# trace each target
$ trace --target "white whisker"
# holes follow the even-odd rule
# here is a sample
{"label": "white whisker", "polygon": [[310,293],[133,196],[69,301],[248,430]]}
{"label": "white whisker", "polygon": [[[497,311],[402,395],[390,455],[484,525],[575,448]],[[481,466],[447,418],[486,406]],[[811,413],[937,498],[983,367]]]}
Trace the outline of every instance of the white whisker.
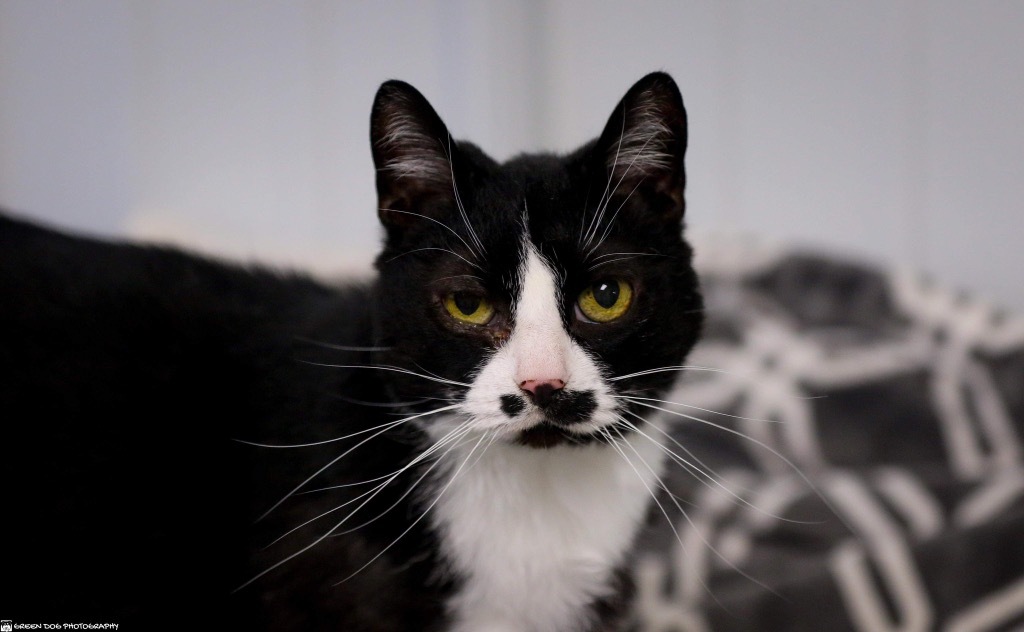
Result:
{"label": "white whisker", "polygon": [[[656,429],[664,435],[698,464],[696,465],[687,460],[660,442],[652,438],[641,430],[637,425],[617,415],[618,419],[626,426],[660,447],[665,454],[674,462],[682,466],[700,482],[710,487],[710,484],[701,477],[702,476],[717,484],[724,490],[729,491],[717,481],[718,475],[709,467],[705,464],[688,449],[677,441],[669,434],[654,424],[647,424],[645,419],[640,415],[632,411],[627,410],[623,412],[633,416],[647,425]],[[740,497],[736,496],[738,500],[744,501]]]}
{"label": "white whisker", "polygon": [[[585,243],[589,244],[591,239],[590,234],[596,227],[595,222],[598,222],[598,215],[605,203],[605,199],[608,195],[613,177],[614,171],[609,168],[609,174],[604,191],[595,208],[595,212],[587,229],[583,236],[588,241]],[[614,165],[618,163],[618,158],[625,132],[625,125],[626,121],[625,110],[623,110],[622,122],[622,126],[616,148],[616,152],[613,160],[611,164]]]}
{"label": "white whisker", "polygon": [[449,133],[447,140],[447,157],[449,163],[452,187],[457,207],[470,235],[471,239],[476,246],[478,250],[475,254],[480,259],[484,259],[485,250],[469,219],[459,193],[455,177],[454,170],[451,147],[451,137]]}
{"label": "white whisker", "polygon": [[483,281],[480,276],[465,274],[461,274],[459,275],[454,275],[432,279],[429,283],[431,284],[453,279],[458,278],[468,278],[475,279],[482,282]]}
{"label": "white whisker", "polygon": [[406,402],[374,402],[352,398],[336,393],[328,395],[335,399],[362,406],[380,408],[405,408],[425,403],[438,398],[425,398],[418,400]]}
{"label": "white whisker", "polygon": [[[774,595],[779,596],[775,591],[760,581],[748,574],[731,562],[712,545],[678,502],[675,496],[660,477],[633,446],[627,442],[624,443],[635,453],[642,463],[655,477],[660,487],[667,495],[707,549],[738,573]],[[619,419],[633,431],[640,432],[635,425],[620,417]],[[649,440],[659,445],[656,441],[640,433]],[[705,590],[709,589],[705,584]]]}
{"label": "white whisker", "polygon": [[432,374],[428,375],[421,374],[401,367],[386,365],[347,365],[306,361],[301,361],[306,364],[328,368],[355,369],[372,369],[390,371],[396,372],[413,376],[436,382],[458,386],[466,388],[470,388],[470,384],[447,379]]}
{"label": "white whisker", "polygon": [[608,222],[598,242],[591,247],[587,253],[587,257],[599,248],[606,239],[615,221],[622,209],[636,191],[643,183],[645,179],[640,179],[631,191],[624,199]]}
{"label": "white whisker", "polygon": [[577,238],[577,248],[582,244],[584,225],[586,221],[587,207],[588,209],[590,194],[590,187],[588,184],[586,191],[584,202],[580,216],[579,231]]}
{"label": "white whisker", "polygon": [[372,523],[385,515],[396,507],[407,497],[411,494],[435,467],[453,451],[471,440],[465,440],[466,436],[471,434],[473,430],[469,429],[470,422],[466,421],[446,435],[432,446],[428,451],[431,455],[437,452],[447,444],[450,444],[438,458],[433,460],[431,464],[395,502],[376,516],[359,525],[334,534],[330,537],[339,537],[351,533]]}
{"label": "white whisker", "polygon": [[650,253],[628,252],[611,252],[597,255],[591,258],[593,260],[597,260],[608,257],[624,255],[641,256],[669,256],[658,253]]}
{"label": "white whisker", "polygon": [[[605,427],[600,429],[601,434],[609,441],[609,445],[618,453],[634,472],[660,511],[673,534],[682,552],[686,555],[686,546],[676,527],[675,523],[659,500],[655,491],[648,485],[646,480],[620,446],[618,441],[613,437],[609,428]],[[677,502],[676,507],[684,517],[688,515]],[[712,594],[702,578],[698,579],[707,592]],[[616,428],[616,432],[624,444],[629,444]],[[656,472],[650,470],[663,488],[664,486]]]}
{"label": "white whisker", "polygon": [[440,221],[425,215],[413,212],[394,209],[389,209],[381,208],[380,210],[395,213],[405,214],[425,219],[439,225],[447,230],[455,236],[475,257],[479,257],[478,253],[459,235],[451,227]]}
{"label": "white whisker", "polygon": [[[359,525],[333,535],[331,537],[337,537],[345,535],[367,526],[385,515],[399,505],[401,501],[411,494],[434,468],[453,451],[473,439],[465,440],[466,435],[471,434],[471,430],[466,428],[436,460],[426,470],[393,504],[376,516]],[[474,461],[466,469],[467,473],[473,468],[483,455],[486,450],[493,442],[497,435],[494,434]],[[487,435],[488,430],[482,434]]]}
{"label": "white whisker", "polygon": [[[664,508],[653,489],[647,484],[646,480],[630,459],[621,448],[618,441],[612,436],[611,431],[608,427],[600,428],[601,434],[608,440],[610,445],[615,449],[635,473],[663,515],[681,547],[685,548],[673,522]],[[623,443],[628,445],[628,443],[619,431],[616,431]],[[660,483],[660,478],[656,472],[650,471]]]}
{"label": "white whisker", "polygon": [[711,367],[707,367],[694,365],[681,365],[679,366],[671,366],[655,368],[620,376],[611,377],[608,381],[617,381],[637,377],[666,372],[691,371],[702,371],[722,373],[729,373],[728,371]]}
{"label": "white whisker", "polygon": [[447,443],[450,439],[465,424],[463,424],[451,431],[414,459],[401,468],[392,472],[374,478],[356,482],[322,487],[295,493],[295,495],[305,495],[329,491],[339,489],[355,487],[383,480],[405,471],[411,466],[416,464],[432,454],[438,447]]}
{"label": "white whisker", "polygon": [[[637,159],[642,155],[647,145],[655,136],[652,134],[644,143],[638,151],[634,154],[633,158],[617,182],[612,192],[605,201],[603,207],[599,209],[599,213],[597,215],[593,233],[584,245],[584,247],[591,251],[590,245],[597,233],[597,228],[599,228],[607,208],[622,182],[624,181],[629,172],[633,167]],[[618,151],[617,149],[616,160],[613,164],[613,168],[617,163],[617,159]],[[614,167],[611,171],[614,173]]]}
{"label": "white whisker", "polygon": [[417,518],[397,537],[388,545],[362,566],[345,578],[334,584],[336,586],[347,581],[359,573],[382,556],[395,544],[418,524],[430,511],[440,499],[458,476],[474,453],[486,437],[486,434],[481,434],[480,438],[461,463],[448,481],[435,498]]}
{"label": "white whisker", "polygon": [[588,271],[592,271],[601,266],[604,265],[621,261],[630,260],[642,256],[668,256],[666,255],[660,255],[653,253],[632,253],[626,256],[595,263],[588,268]]}
{"label": "white whisker", "polygon": [[654,398],[626,395],[612,395],[616,399],[633,399],[666,404],[689,408],[707,413],[740,420],[761,422],[766,423],[784,423],[783,421],[774,419],[767,419],[747,417],[733,414],[724,413],[684,403]]}
{"label": "white whisker", "polygon": [[325,348],[342,351],[363,352],[381,352],[391,350],[391,347],[385,347],[375,346],[371,347],[344,345],[330,343],[297,336],[293,339],[297,341]]}
{"label": "white whisker", "polygon": [[389,422],[343,436],[321,441],[298,444],[272,444],[262,443],[238,439],[233,439],[233,441],[247,445],[264,448],[279,449],[284,449],[310,447],[327,444],[352,438],[382,428],[386,430],[415,418],[447,411],[459,407],[458,403],[449,406],[422,413],[398,420]]}
{"label": "white whisker", "polygon": [[[332,528],[309,544],[280,560],[257,574],[236,588],[231,592],[238,592],[276,568],[314,547],[328,537],[339,527],[353,515],[369,502],[375,495],[367,499]],[[382,555],[388,549],[386,548],[366,564],[371,563]],[[403,534],[403,535],[417,523],[414,522]],[[365,564],[360,570],[366,566]]]}
{"label": "white whisker", "polygon": [[[398,470],[378,478],[351,484],[358,485],[385,479],[384,482],[361,494],[294,527],[269,543],[264,549],[269,548],[292,533],[323,517],[341,509],[368,496],[367,502],[374,497],[395,480],[406,472],[431,456],[447,443],[462,429],[462,434],[454,438],[458,440],[468,432],[467,424],[463,424],[450,432],[439,441]],[[418,480],[417,483],[437,465],[436,460]],[[345,485],[320,488],[322,490],[346,487]],[[347,521],[357,512],[354,511],[341,522]],[[410,492],[406,491],[395,504],[397,504]],[[350,533],[350,529],[344,533]]]}
{"label": "white whisker", "polygon": [[257,519],[256,522],[263,520],[270,513],[312,480],[346,456],[363,445],[398,425],[406,423],[414,419],[425,416],[435,414],[449,410],[455,409],[458,405],[453,405],[405,418],[376,427],[381,429],[376,432],[345,451],[340,455],[329,462],[311,475],[272,506]]}
{"label": "white whisker", "polygon": [[472,267],[482,270],[481,266],[469,260],[450,249],[438,247],[422,247],[403,252],[387,260],[388,264],[389,263],[403,256],[417,252],[428,251],[440,251],[448,253],[460,259]]}
{"label": "white whisker", "polygon": [[641,401],[634,401],[638,405],[664,412],[711,426],[742,438],[763,448],[778,458],[796,473],[825,505],[852,533],[858,532],[835,507],[824,494],[796,464],[787,457],[760,440],[723,425]]}
{"label": "white whisker", "polygon": [[[629,427],[662,448],[671,460],[682,466],[697,480],[710,489],[713,489],[712,484],[734,498],[740,503],[763,515],[782,522],[805,525],[812,524],[821,524],[821,521],[803,521],[786,518],[767,512],[721,483],[722,477],[669,433],[654,424],[646,424],[659,432],[680,449],[684,451],[696,464],[692,463],[679,455],[669,448],[647,435],[637,426],[628,420],[622,419]],[[647,421],[640,415],[627,409],[626,413],[631,415],[642,421]],[[752,492],[748,489],[741,488],[747,492]]]}

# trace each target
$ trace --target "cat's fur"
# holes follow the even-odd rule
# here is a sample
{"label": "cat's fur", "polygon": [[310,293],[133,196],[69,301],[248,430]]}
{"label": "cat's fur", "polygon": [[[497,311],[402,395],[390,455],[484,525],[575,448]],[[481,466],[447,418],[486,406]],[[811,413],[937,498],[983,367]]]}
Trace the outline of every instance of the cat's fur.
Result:
{"label": "cat's fur", "polygon": [[[682,230],[686,117],[677,88],[669,76],[656,72],[637,83],[615,109],[601,138],[566,156],[524,155],[499,165],[470,143],[455,140],[424,98],[406,83],[386,82],[374,101],[371,130],[385,240],[372,284],[330,288],[307,278],[248,269],[163,248],[94,241],[0,217],[0,414],[3,418],[3,615],[29,620],[91,620],[174,628],[185,622],[208,629],[380,630],[607,630],[621,622],[629,584],[624,568],[660,471],[659,435],[619,395],[655,396],[665,390],[700,331],[701,301]],[[624,279],[634,290],[626,315],[605,324],[587,321],[575,303],[582,290],[602,279]],[[496,311],[487,325],[464,324],[445,310],[451,294],[486,296]]]}

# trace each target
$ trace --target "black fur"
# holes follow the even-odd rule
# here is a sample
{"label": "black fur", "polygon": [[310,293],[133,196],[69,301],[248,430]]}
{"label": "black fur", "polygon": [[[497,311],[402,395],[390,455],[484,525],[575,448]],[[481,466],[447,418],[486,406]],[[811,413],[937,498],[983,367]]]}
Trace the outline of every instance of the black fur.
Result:
{"label": "black fur", "polygon": [[[231,592],[250,577],[310,540],[316,528],[262,551],[274,537],[331,506],[340,496],[321,493],[297,497],[254,526],[256,516],[355,440],[320,447],[274,450],[243,445],[232,438],[278,443],[315,442],[388,421],[387,412],[345,402],[334,395],[348,393],[370,401],[386,401],[383,384],[375,372],[325,368],[306,363],[372,364],[371,354],[323,351],[305,340],[371,344],[373,287],[330,289],[306,279],[241,269],[163,249],[116,245],[67,237],[0,217],[0,325],[1,409],[3,413],[5,535],[2,552],[9,578],[3,602],[12,616],[24,620],[110,620],[147,629],[191,619],[216,628],[409,630],[442,616],[439,598],[448,584],[432,579],[432,536],[424,530],[402,539],[393,555],[377,561],[361,581],[331,586],[361,566],[406,528],[406,513],[396,511],[345,539],[332,538],[244,590]],[[397,434],[341,461],[316,480],[315,487],[359,481],[385,474],[410,457],[415,445]],[[388,507],[380,501],[361,514],[366,518]],[[403,595],[404,609],[391,608],[393,595]]]}
{"label": "black fur", "polygon": [[502,412],[503,412],[510,417],[514,417],[523,411],[526,405],[523,397],[516,395],[502,395],[500,399],[500,405]]}
{"label": "black fur", "polygon": [[[306,277],[245,268],[172,250],[73,237],[0,216],[0,412],[2,416],[3,616],[38,621],[112,621],[143,630],[197,624],[206,629],[343,630],[441,630],[445,624],[445,600],[462,580],[447,573],[435,537],[424,519],[402,536],[422,510],[420,495],[405,493],[423,468],[413,470],[359,510],[339,537],[328,537],[284,564],[273,565],[316,541],[350,511],[346,507],[276,540],[290,530],[368,490],[368,484],[295,495],[258,519],[298,484],[331,462],[303,491],[379,479],[409,462],[426,445],[422,425],[405,424],[370,439],[370,433],[316,446],[275,449],[239,443],[308,444],[342,437],[438,406],[437,398],[457,400],[463,388],[383,369],[345,368],[356,366],[402,367],[457,382],[469,382],[482,361],[506,339],[513,324],[523,232],[559,271],[567,330],[615,376],[680,363],[699,333],[701,304],[689,248],[681,238],[685,112],[672,79],[657,73],[642,80],[621,103],[601,139],[567,156],[520,156],[500,166],[468,142],[450,141],[444,125],[419,93],[401,82],[388,82],[377,95],[371,125],[386,241],[377,262],[380,277],[368,284],[331,288]],[[611,146],[633,115],[640,92],[672,122],[675,163],[663,173],[614,192],[608,208],[622,208],[618,220],[597,225],[608,238],[586,257],[578,243],[609,181]],[[599,275],[627,279],[635,289],[635,305],[621,322],[597,325],[574,318],[574,298],[592,281],[595,257],[619,251],[656,254],[604,263]],[[442,299],[451,290],[489,295],[498,315],[485,329],[463,328],[444,313]],[[579,422],[594,408],[593,393],[552,402],[553,421]],[[615,382],[622,391],[656,394],[672,380],[669,372]],[[421,179],[387,167],[410,156],[450,167],[449,180],[437,168]],[[383,142],[398,117],[422,132],[404,145],[401,134]],[[618,599],[594,605],[606,623],[622,614]],[[495,403],[511,417],[526,404],[519,398]],[[545,423],[539,430],[541,447],[563,435]],[[476,233],[474,238],[457,208],[460,201]],[[396,410],[373,404],[406,402]]]}

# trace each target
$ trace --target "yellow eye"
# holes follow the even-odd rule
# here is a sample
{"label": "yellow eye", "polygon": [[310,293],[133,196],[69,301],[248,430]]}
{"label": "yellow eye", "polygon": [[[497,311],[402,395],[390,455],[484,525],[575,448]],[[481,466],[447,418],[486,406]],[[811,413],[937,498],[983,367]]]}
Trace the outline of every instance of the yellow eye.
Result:
{"label": "yellow eye", "polygon": [[444,305],[448,313],[457,320],[466,323],[476,325],[485,325],[491,320],[495,311],[492,304],[484,297],[477,295],[459,292],[455,292],[447,295],[444,300]]}
{"label": "yellow eye", "polygon": [[579,296],[577,302],[579,310],[586,319],[599,323],[606,323],[620,318],[630,307],[632,299],[632,287],[625,281],[613,280],[600,280],[587,287]]}

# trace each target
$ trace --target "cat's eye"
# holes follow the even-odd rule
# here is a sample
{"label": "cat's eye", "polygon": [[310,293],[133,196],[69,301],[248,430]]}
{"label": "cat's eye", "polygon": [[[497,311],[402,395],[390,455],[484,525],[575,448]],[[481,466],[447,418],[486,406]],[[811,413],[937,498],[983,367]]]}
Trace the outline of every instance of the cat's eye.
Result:
{"label": "cat's eye", "polygon": [[593,283],[581,292],[577,300],[578,311],[586,320],[599,323],[605,323],[613,321],[624,315],[631,305],[633,292],[631,286],[624,281],[613,279],[604,279]]}
{"label": "cat's eye", "polygon": [[461,292],[454,292],[447,295],[444,300],[444,305],[447,312],[458,321],[474,325],[486,325],[492,318],[495,312],[494,307],[488,299],[480,295]]}

